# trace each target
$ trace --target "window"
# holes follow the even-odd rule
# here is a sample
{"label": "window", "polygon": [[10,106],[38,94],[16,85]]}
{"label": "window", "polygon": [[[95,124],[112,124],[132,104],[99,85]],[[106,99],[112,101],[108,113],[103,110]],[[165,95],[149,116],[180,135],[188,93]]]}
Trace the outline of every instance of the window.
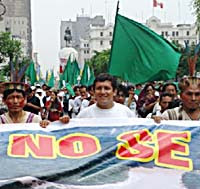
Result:
{"label": "window", "polygon": [[84,50],[84,54],[86,54],[86,50]]}
{"label": "window", "polygon": [[172,36],[175,36],[175,32],[173,30],[172,32]]}
{"label": "window", "polygon": [[166,30],[165,35],[166,36],[168,36],[168,32]]}
{"label": "window", "polygon": [[112,45],[112,41],[109,41],[109,44]]}
{"label": "window", "polygon": [[7,32],[11,32],[11,29],[8,27],[6,27],[5,30]]}
{"label": "window", "polygon": [[186,35],[189,36],[190,34],[189,30],[188,32],[187,30]]}
{"label": "window", "polygon": [[179,36],[179,32],[177,30],[176,32],[176,36]]}
{"label": "window", "polygon": [[87,54],[89,54],[89,50],[87,50]]}
{"label": "window", "polygon": [[84,44],[84,47],[86,47],[86,44]]}
{"label": "window", "polygon": [[87,44],[87,47],[89,47],[89,44]]}
{"label": "window", "polygon": [[103,45],[103,41],[100,41],[100,45]]}
{"label": "window", "polygon": [[103,36],[103,32],[100,32],[100,36]]}
{"label": "window", "polygon": [[161,35],[164,36],[164,32],[162,30]]}
{"label": "window", "polygon": [[109,35],[112,36],[112,32],[109,32]]}

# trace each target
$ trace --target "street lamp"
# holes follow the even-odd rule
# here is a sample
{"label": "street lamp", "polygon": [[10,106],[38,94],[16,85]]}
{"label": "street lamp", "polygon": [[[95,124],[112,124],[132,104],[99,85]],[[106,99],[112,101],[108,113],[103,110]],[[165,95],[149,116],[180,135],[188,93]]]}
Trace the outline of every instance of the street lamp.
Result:
{"label": "street lamp", "polygon": [[3,19],[3,17],[2,17],[6,12],[6,6],[3,4],[1,0],[0,1],[0,21],[4,20]]}

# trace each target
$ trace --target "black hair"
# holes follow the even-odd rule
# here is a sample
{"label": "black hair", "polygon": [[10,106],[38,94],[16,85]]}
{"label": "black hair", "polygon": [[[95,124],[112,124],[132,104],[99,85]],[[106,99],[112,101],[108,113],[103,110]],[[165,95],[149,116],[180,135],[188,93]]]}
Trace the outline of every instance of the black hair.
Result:
{"label": "black hair", "polygon": [[164,92],[160,94],[160,100],[159,101],[161,102],[163,97],[164,97],[168,96],[172,98],[172,95],[171,94],[167,92]]}
{"label": "black hair", "polygon": [[144,92],[146,93],[147,91],[147,89],[150,85],[154,91],[155,89],[155,88],[153,84],[151,83],[147,83],[144,88]]}
{"label": "black hair", "polygon": [[82,85],[78,88],[83,89],[84,87],[87,91],[87,86],[86,85]]}
{"label": "black hair", "polygon": [[135,90],[135,87],[132,85],[128,85],[127,88],[128,91],[131,89]]}
{"label": "black hair", "polygon": [[26,95],[25,91],[18,89],[7,89],[9,90],[5,90],[3,93],[3,99],[6,100],[8,96],[9,95],[15,92],[21,93],[25,99]]}
{"label": "black hair", "polygon": [[128,94],[127,87],[121,84],[117,87],[117,95],[119,95],[119,92],[123,92],[123,95],[126,97],[128,97]]}
{"label": "black hair", "polygon": [[79,87],[81,86],[77,85],[73,87],[73,90],[76,91],[78,91],[76,90],[81,88]]}
{"label": "black hair", "polygon": [[165,84],[164,84],[162,88],[162,92],[165,92],[167,87],[171,85],[171,86],[175,86],[174,87],[177,93],[178,91],[176,84],[172,83],[167,83]]}
{"label": "black hair", "polygon": [[117,89],[117,82],[116,78],[111,75],[107,73],[102,73],[98,75],[95,79],[93,85],[93,86],[95,90],[96,83],[99,82],[110,81],[114,92],[115,89]]}

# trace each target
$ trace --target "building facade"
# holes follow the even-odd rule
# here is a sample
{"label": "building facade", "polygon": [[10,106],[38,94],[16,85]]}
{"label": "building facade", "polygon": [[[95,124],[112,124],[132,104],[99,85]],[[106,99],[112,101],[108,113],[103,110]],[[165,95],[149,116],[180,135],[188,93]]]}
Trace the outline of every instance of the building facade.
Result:
{"label": "building facade", "polygon": [[6,12],[4,16],[2,21],[0,21],[0,31],[6,32],[11,32],[12,38],[21,41],[22,45],[22,48],[24,55],[32,57],[32,38],[31,19],[31,0],[3,0],[2,3],[4,4],[6,8]]}
{"label": "building facade", "polygon": [[[81,16],[77,16],[76,21],[61,21],[60,32],[60,44],[61,49],[67,47],[71,47],[75,48],[78,52],[79,56],[78,57],[79,66],[82,68],[84,65],[84,63],[88,61],[94,55],[94,51],[99,51],[99,52],[103,50],[108,49],[111,47],[112,34],[113,30],[113,24],[105,25],[105,19],[101,16],[97,16],[93,18],[91,18],[88,16],[83,15]],[[66,42],[65,37],[67,35],[71,35],[71,42]]]}
{"label": "building facade", "polygon": [[154,31],[170,41],[173,41],[178,44],[184,45],[184,41],[187,41],[190,45],[194,43],[195,44],[199,43],[198,42],[198,36],[196,32],[196,28],[197,29],[195,24],[182,24],[174,25],[171,23],[161,23],[161,22],[157,17],[153,16],[146,21],[146,26],[147,26]]}

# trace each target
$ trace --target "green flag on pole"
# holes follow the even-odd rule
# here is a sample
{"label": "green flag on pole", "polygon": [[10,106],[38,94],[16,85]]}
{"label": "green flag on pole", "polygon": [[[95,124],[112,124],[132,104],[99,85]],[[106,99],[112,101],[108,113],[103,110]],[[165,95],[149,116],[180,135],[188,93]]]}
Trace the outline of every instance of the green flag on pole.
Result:
{"label": "green flag on pole", "polygon": [[89,86],[93,84],[94,80],[95,79],[93,70],[89,67],[87,63],[86,64],[85,62],[84,67],[81,77],[80,84],[83,85]]}
{"label": "green flag on pole", "polygon": [[176,47],[162,37],[143,25],[139,23],[120,15],[117,12],[116,16],[112,47],[111,52],[109,63],[109,73],[113,75],[118,76],[126,80],[135,84],[139,83],[143,83],[148,81],[161,80],[167,80],[175,77],[176,72],[179,62],[180,56],[181,56]]}
{"label": "green flag on pole", "polygon": [[51,73],[50,80],[49,78],[48,85],[50,87],[54,87],[55,82],[54,71],[52,69]]}
{"label": "green flag on pole", "polygon": [[80,78],[80,69],[76,60],[75,59],[72,63],[72,68],[71,81],[70,79],[69,84],[74,85],[79,84],[78,81],[79,83],[78,78],[79,76]]}
{"label": "green flag on pole", "polygon": [[80,75],[80,71],[77,61],[75,60],[71,62],[71,59],[70,56],[67,62],[67,66],[66,64],[64,71],[62,75],[62,80],[66,81],[65,82],[70,84],[71,85],[79,84],[78,83],[78,76]]}
{"label": "green flag on pole", "polygon": [[30,82],[30,84],[33,85],[34,85],[34,84],[37,80],[36,76],[36,72],[35,68],[34,63],[35,62],[31,61],[28,67],[25,72],[25,74],[28,78],[29,76]]}

